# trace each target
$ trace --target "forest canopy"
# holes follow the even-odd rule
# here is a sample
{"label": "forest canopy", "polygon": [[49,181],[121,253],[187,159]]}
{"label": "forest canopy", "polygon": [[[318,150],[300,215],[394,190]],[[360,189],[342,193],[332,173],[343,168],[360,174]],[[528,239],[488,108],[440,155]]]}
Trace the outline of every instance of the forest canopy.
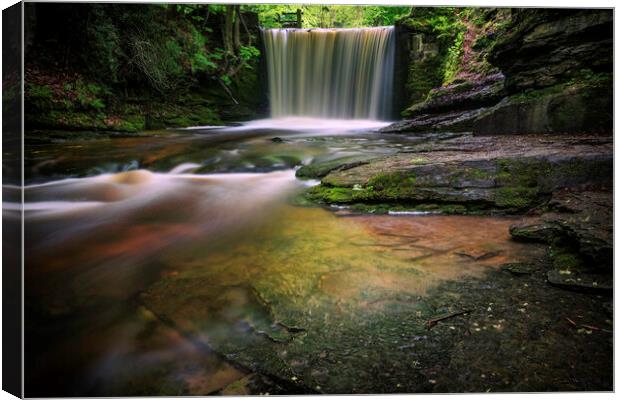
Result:
{"label": "forest canopy", "polygon": [[409,14],[412,8],[408,6],[360,6],[338,5],[312,5],[284,4],[282,5],[258,5],[244,6],[259,13],[261,26],[265,28],[276,28],[282,26],[278,22],[278,16],[287,13],[295,13],[299,8],[301,12],[303,28],[347,28],[377,26],[393,25],[395,21]]}

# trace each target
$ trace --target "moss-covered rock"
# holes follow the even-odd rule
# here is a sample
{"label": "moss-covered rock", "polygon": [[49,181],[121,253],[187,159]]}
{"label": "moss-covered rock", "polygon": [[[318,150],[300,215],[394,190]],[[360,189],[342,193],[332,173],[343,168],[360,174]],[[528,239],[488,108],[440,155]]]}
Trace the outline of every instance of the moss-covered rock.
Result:
{"label": "moss-covered rock", "polygon": [[506,90],[508,97],[478,117],[472,130],[477,134],[565,133],[578,132],[611,132],[613,121],[612,65],[613,41],[613,14],[611,10],[541,9],[516,9],[506,25],[504,34],[499,38],[489,52],[489,60],[506,75]]}
{"label": "moss-covered rock", "polygon": [[341,170],[355,167],[367,163],[372,159],[377,158],[376,156],[370,155],[357,155],[353,156],[340,157],[332,160],[314,162],[308,165],[304,165],[296,171],[296,176],[303,179],[320,178],[335,170]]}
{"label": "moss-covered rock", "polygon": [[[565,187],[576,187],[586,184],[610,185],[612,173],[612,156],[608,141],[601,139],[600,145],[581,145],[579,140],[558,138],[553,147],[541,142],[534,135],[515,142],[506,137],[482,138],[460,138],[444,141],[435,148],[431,147],[415,154],[403,153],[371,161],[366,164],[342,170],[334,170],[323,178],[320,185],[309,189],[307,195],[310,200],[328,204],[396,204],[413,209],[421,205],[459,205],[468,211],[499,210],[506,212],[521,212],[534,208],[547,202],[555,190]],[[493,152],[486,151],[485,147],[497,149]],[[463,143],[460,152],[456,143]]]}

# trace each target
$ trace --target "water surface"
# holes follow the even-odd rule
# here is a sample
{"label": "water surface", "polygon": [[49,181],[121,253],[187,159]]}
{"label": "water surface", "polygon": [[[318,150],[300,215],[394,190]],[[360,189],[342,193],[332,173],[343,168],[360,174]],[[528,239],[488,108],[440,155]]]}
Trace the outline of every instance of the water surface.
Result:
{"label": "water surface", "polygon": [[[293,343],[305,335],[308,342],[319,321],[327,334],[345,324],[413,311],[419,299],[443,281],[479,276],[503,263],[520,260],[528,254],[527,246],[509,241],[509,219],[488,217],[356,215],[322,208],[293,206],[290,199],[311,183],[295,179],[295,168],[313,162],[355,155],[384,156],[414,145],[413,139],[381,135],[362,125],[344,132],[342,122],[288,130],[282,120],[261,122],[229,129],[210,128],[173,131],[143,137],[62,141],[34,144],[27,148],[26,231],[26,386],[32,395],[206,394],[227,391],[252,373],[252,364],[265,361],[256,353],[243,351],[243,343],[253,343],[253,348],[269,350],[272,343]],[[4,213],[13,212],[9,203]]]}

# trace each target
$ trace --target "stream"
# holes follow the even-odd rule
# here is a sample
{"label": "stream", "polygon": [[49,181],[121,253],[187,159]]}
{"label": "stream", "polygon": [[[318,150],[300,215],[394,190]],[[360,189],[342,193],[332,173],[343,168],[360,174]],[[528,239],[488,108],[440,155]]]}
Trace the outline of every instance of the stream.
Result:
{"label": "stream", "polygon": [[[363,215],[336,208],[299,206],[294,198],[317,181],[296,179],[294,171],[302,165],[344,157],[379,157],[409,149],[419,138],[376,133],[383,123],[285,119],[257,121],[229,128],[208,127],[147,133],[136,137],[99,138],[67,132],[26,146],[25,232],[26,376],[27,396],[193,395],[263,393],[359,393],[431,390],[410,378],[421,354],[410,351],[426,332],[420,322],[437,311],[429,306],[441,284],[483,277],[503,263],[522,261],[540,253],[540,247],[510,241],[508,227],[514,220],[506,217],[423,215]],[[5,216],[19,209],[8,204]]]}

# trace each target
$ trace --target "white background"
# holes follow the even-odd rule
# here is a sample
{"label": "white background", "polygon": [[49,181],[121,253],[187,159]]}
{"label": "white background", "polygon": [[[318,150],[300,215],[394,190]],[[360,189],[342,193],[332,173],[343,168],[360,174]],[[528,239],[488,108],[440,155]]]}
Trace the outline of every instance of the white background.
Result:
{"label": "white background", "polygon": [[[349,0],[341,0],[337,1],[321,0],[290,1],[284,0],[261,0],[213,1],[129,1],[125,0],[121,2],[137,3],[141,2],[150,3],[156,2],[171,3],[243,3],[253,4],[257,3],[342,4],[402,5],[423,6],[474,6],[497,7],[541,7],[590,8],[609,8],[615,6],[614,2],[597,0],[583,1],[571,0],[557,1],[539,0],[503,2],[499,1],[479,0],[466,1],[460,0],[411,1],[401,0],[367,0],[363,1]],[[364,399],[378,399],[383,398],[419,400],[444,398],[448,396],[458,396],[465,399],[482,398],[491,400],[508,399],[513,400],[530,399],[541,396],[547,399],[577,400],[586,399],[608,399],[616,396],[611,393],[590,393],[513,394],[485,394],[441,395],[401,395],[379,396],[363,396]],[[614,23],[614,75],[617,76],[618,66],[618,55],[617,50],[618,34]],[[323,395],[319,399],[351,399],[360,398],[360,396],[331,396]],[[11,0],[0,0],[2,10],[16,3]],[[5,392],[0,392],[0,400],[15,398]],[[614,214],[614,236],[618,225],[618,217]],[[614,368],[614,383],[617,383],[618,369]],[[618,175],[618,165],[614,163],[614,176]],[[309,396],[287,396],[287,398],[294,398],[303,399]],[[617,83],[614,79],[614,99],[617,92]],[[614,362],[619,349],[614,345]],[[618,254],[615,253],[614,262],[618,266]],[[614,115],[617,116],[617,103],[614,103]],[[617,132],[618,122],[615,118],[614,131]],[[615,329],[614,338],[615,345],[618,333]],[[254,396],[247,396],[243,398],[254,399],[259,398]],[[617,321],[617,312],[614,312],[614,321]],[[613,310],[617,310],[617,302],[615,302]],[[79,2],[68,0],[60,0],[64,2]],[[565,357],[573,357],[568,352]],[[157,399],[169,399],[164,396]],[[0,383],[1,381],[1,369],[0,365]],[[617,202],[613,206],[617,209]],[[0,36],[1,34],[1,21],[0,23]],[[614,145],[614,154],[616,149]],[[616,136],[614,132],[614,140]]]}

